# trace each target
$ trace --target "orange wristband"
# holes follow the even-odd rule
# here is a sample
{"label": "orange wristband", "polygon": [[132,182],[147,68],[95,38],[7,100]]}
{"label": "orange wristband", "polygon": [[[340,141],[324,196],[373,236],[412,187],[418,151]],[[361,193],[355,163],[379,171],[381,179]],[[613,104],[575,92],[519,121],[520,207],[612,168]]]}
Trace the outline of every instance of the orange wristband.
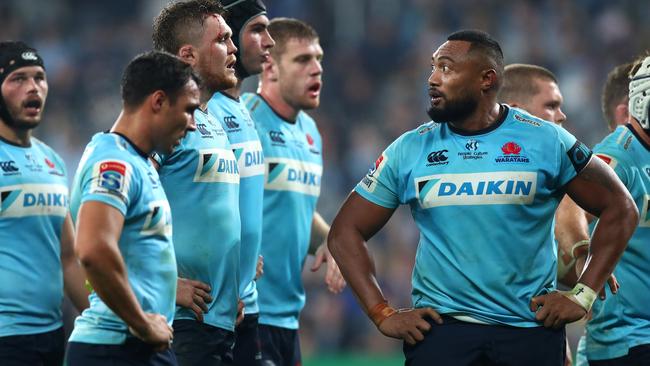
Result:
{"label": "orange wristband", "polygon": [[376,326],[377,327],[386,319],[391,316],[398,312],[397,310],[390,306],[389,306],[387,302],[381,302],[372,307],[369,311],[368,315]]}

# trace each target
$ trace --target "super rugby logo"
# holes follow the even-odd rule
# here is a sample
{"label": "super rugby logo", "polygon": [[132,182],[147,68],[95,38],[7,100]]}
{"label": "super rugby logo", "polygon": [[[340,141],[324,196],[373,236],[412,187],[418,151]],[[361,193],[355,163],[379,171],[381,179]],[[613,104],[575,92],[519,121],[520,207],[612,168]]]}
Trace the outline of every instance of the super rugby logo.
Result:
{"label": "super rugby logo", "polygon": [[269,159],[265,162],[267,167],[265,189],[271,190],[290,191],[311,195],[316,197],[320,195],[320,190],[322,171],[322,166],[318,164],[286,158]]}
{"label": "super rugby logo", "polygon": [[444,206],[509,204],[531,204],[536,192],[537,176],[536,172],[506,171],[504,172],[496,172],[465,174],[443,174],[426,176],[415,179],[416,196],[423,208],[428,208]]}
{"label": "super rugby logo", "polygon": [[92,174],[94,183],[91,188],[90,193],[96,193],[109,194],[114,195],[126,202],[126,197],[128,197],[129,183],[130,185],[131,166],[124,161],[116,160],[104,160],[96,163],[93,167],[93,172]]}
{"label": "super rugby logo", "polygon": [[238,184],[240,177],[238,165],[232,150],[226,149],[204,149],[198,151],[198,163],[193,182],[217,182]]}
{"label": "super rugby logo", "polygon": [[374,192],[375,189],[376,177],[380,176],[381,172],[386,164],[388,160],[388,156],[384,153],[379,156],[376,160],[374,164],[369,170],[366,176],[362,180],[360,184],[363,188],[369,192]]}

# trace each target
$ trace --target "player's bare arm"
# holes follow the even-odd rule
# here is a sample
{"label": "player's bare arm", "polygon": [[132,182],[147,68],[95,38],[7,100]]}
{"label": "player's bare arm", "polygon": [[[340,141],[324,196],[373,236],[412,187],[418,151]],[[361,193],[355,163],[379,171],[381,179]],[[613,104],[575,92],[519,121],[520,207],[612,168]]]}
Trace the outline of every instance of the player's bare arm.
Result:
{"label": "player's bare arm", "polygon": [[333,222],[328,239],[328,246],[344,277],[361,303],[366,312],[381,332],[387,336],[404,340],[411,345],[424,338],[424,334],[430,329],[430,324],[423,318],[430,317],[440,324],[443,320],[433,309],[427,308],[402,311],[396,311],[388,305],[376,280],[374,263],[370,256],[366,243],[371,237],[383,227],[393,214],[394,209],[389,209],[369,202],[353,191],[347,198]]}
{"label": "player's bare arm", "polygon": [[75,250],[95,291],[105,304],[128,325],[132,333],[145,342],[153,345],[158,352],[168,348],[173,335],[165,317],[159,314],[144,313],[135,296],[129,284],[125,266],[119,250],[118,242],[124,223],[124,217],[116,208],[100,202],[90,201],[83,204],[80,208],[78,216]]}
{"label": "player's bare arm", "polygon": [[587,166],[566,186],[566,192],[578,205],[599,218],[599,222],[592,236],[590,249],[584,270],[579,278],[574,293],[565,294],[558,292],[533,298],[531,302],[531,310],[537,310],[536,319],[541,322],[547,327],[560,327],[567,323],[577,320],[584,316],[589,309],[593,299],[588,304],[583,301],[585,293],[594,292],[593,296],[602,289],[605,282],[610,275],[623,252],[638,222],[638,211],[628,191],[610,168],[599,159],[591,159]]}
{"label": "player's bare arm", "polygon": [[66,293],[78,311],[80,312],[89,307],[88,297],[89,293],[85,285],[85,275],[74,253],[74,229],[71,218],[68,212],[64,221],[61,236],[61,262],[63,271],[64,287]]}
{"label": "player's bare arm", "polygon": [[329,251],[327,244],[327,237],[331,228],[318,212],[313,214],[310,242],[309,253],[315,256],[314,262],[311,268],[312,273],[318,271],[323,263],[326,263],[327,269],[325,277],[325,282],[329,290],[333,293],[339,293],[345,288],[346,283],[336,262]]}

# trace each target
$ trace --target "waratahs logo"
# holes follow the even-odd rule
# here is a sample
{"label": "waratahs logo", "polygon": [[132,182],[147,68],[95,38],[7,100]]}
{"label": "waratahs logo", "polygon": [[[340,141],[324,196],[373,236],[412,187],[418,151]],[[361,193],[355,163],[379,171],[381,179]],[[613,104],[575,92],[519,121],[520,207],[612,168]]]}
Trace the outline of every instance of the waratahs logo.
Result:
{"label": "waratahs logo", "polygon": [[495,158],[495,163],[528,163],[530,162],[529,158],[524,155],[522,151],[522,147],[515,142],[510,141],[505,143],[501,148],[503,155]]}
{"label": "waratahs logo", "polygon": [[501,149],[505,156],[506,155],[519,155],[521,151],[521,147],[517,144],[514,142],[508,142],[502,146]]}

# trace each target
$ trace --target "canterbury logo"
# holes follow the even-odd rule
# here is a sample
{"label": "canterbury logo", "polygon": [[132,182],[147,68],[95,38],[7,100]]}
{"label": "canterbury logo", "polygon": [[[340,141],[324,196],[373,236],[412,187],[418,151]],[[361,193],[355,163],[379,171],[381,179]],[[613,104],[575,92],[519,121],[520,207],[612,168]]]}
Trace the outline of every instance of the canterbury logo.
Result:
{"label": "canterbury logo", "polygon": [[15,162],[13,161],[1,161],[0,164],[0,169],[2,169],[2,171],[7,173],[16,172],[19,170],[18,168],[14,166]]}
{"label": "canterbury logo", "polygon": [[442,162],[446,161],[448,158],[445,154],[449,151],[445,149],[446,150],[443,150],[432,152],[427,156],[427,160],[431,163],[435,163]]}
{"label": "canterbury logo", "polygon": [[22,53],[21,57],[25,60],[36,61],[38,58],[34,52],[30,51]]}

